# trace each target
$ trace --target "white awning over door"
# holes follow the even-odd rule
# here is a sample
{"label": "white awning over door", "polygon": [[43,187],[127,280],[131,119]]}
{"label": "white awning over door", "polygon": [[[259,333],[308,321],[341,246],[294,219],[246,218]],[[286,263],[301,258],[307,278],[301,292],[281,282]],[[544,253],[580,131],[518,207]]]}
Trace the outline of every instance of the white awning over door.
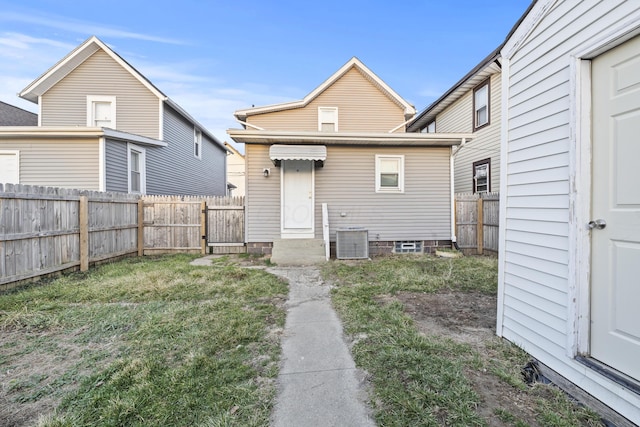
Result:
{"label": "white awning over door", "polygon": [[327,154],[326,146],[316,145],[272,145],[269,151],[270,159],[273,161],[290,160],[306,160],[319,161],[323,162],[326,158]]}

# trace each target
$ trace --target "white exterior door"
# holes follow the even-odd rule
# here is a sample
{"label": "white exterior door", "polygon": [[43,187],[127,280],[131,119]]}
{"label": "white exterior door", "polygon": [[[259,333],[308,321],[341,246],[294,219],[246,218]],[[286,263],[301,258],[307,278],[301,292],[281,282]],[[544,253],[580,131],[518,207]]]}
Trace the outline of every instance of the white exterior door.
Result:
{"label": "white exterior door", "polygon": [[640,281],[640,40],[640,36],[629,41],[595,58],[592,63],[592,106],[593,110],[592,131],[593,138],[592,157],[592,219],[607,222],[594,227],[591,232],[591,357],[635,379],[640,381]]}
{"label": "white exterior door", "polygon": [[313,162],[309,160],[282,160],[282,238],[314,238],[314,195],[313,172]]}

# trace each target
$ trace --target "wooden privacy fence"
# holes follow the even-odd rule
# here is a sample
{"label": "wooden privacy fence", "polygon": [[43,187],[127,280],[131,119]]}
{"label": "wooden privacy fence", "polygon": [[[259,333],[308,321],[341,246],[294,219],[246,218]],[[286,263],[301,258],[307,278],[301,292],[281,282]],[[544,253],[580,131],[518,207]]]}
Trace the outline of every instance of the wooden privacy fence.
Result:
{"label": "wooden privacy fence", "polygon": [[0,290],[9,283],[32,278],[71,268],[87,269],[90,263],[130,254],[141,253],[142,246],[138,246],[138,237],[142,231],[138,217],[139,197],[132,195],[16,185],[0,185]]}
{"label": "wooden privacy fence", "polygon": [[245,251],[244,238],[244,197],[211,197],[207,198],[179,196],[143,196],[144,208],[144,254],[183,252],[198,253],[206,253],[207,247],[211,253],[239,253]]}
{"label": "wooden privacy fence", "polygon": [[486,252],[497,254],[498,250],[499,214],[499,193],[482,193],[478,194],[462,193],[457,193],[455,202],[456,234],[458,246],[467,254],[485,254]]}
{"label": "wooden privacy fence", "polygon": [[203,197],[147,196],[6,184],[0,184],[0,290],[8,288],[13,283],[69,269],[87,270],[90,264],[122,256],[184,252],[205,254],[207,250],[217,253],[235,253],[244,251],[244,197]]}

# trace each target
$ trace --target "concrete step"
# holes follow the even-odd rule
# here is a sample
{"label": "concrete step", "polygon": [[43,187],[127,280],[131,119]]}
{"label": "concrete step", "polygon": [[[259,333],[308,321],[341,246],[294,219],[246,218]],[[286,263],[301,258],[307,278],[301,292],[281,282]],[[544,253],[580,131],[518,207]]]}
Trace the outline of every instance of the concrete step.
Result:
{"label": "concrete step", "polygon": [[281,266],[294,265],[312,265],[326,262],[325,251],[325,245],[323,239],[280,239],[274,241],[272,251],[271,262]]}

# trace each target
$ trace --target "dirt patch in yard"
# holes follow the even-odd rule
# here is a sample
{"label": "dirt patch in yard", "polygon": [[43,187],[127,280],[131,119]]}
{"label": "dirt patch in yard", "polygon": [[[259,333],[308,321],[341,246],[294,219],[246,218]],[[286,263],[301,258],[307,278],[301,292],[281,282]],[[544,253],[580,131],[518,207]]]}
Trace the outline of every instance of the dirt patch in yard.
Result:
{"label": "dirt patch in yard", "polygon": [[[500,338],[495,335],[496,309],[496,297],[477,293],[448,292],[444,293],[416,293],[402,292],[394,297],[403,303],[405,312],[413,317],[420,332],[430,336],[436,335],[448,338],[458,342],[470,345],[480,356],[485,367],[490,367],[493,359],[499,359]],[[548,386],[534,385],[535,390],[520,390],[501,379],[486,368],[477,370],[467,369],[466,375],[481,399],[481,405],[477,408],[478,412],[486,421],[489,426],[514,426],[513,421],[509,422],[507,413],[530,426],[540,425],[536,418],[534,401],[551,393]],[[497,414],[502,414],[503,420]]]}

